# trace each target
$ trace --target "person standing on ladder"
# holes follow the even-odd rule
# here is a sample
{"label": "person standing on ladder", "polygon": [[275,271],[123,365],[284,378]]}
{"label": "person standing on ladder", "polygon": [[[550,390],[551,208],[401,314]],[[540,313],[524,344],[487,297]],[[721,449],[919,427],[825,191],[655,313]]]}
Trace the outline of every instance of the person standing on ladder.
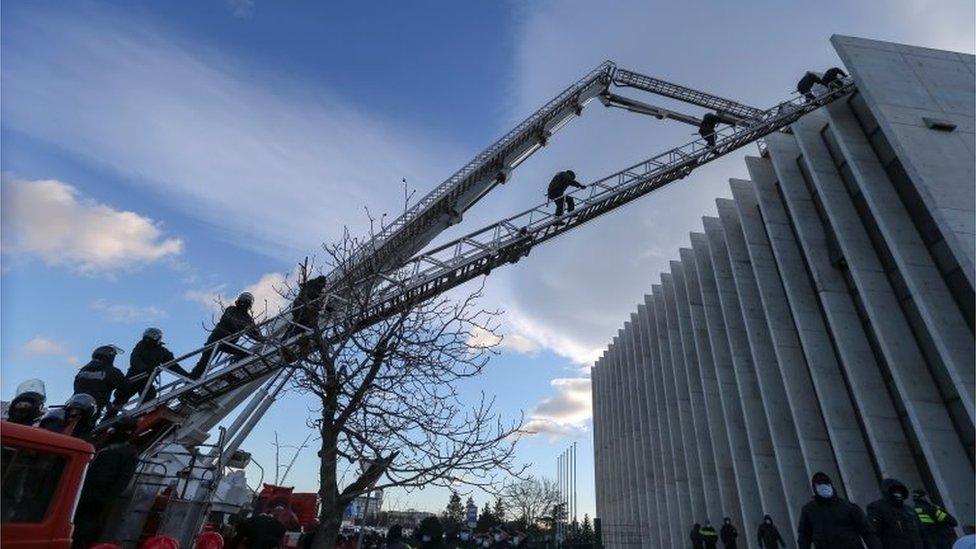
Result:
{"label": "person standing on ladder", "polygon": [[236,361],[248,355],[246,352],[234,345],[242,334],[246,334],[249,338],[258,342],[263,342],[267,340],[257,327],[251,313],[251,309],[254,300],[253,295],[248,292],[243,292],[237,298],[234,305],[228,306],[224,311],[220,320],[214,328],[204,345],[209,346],[221,340],[226,339],[214,347],[210,347],[203,351],[198,362],[190,374],[191,378],[198,379],[202,376],[214,352],[219,351],[231,355]]}
{"label": "person standing on ladder", "polygon": [[715,147],[716,142],[716,129],[718,124],[722,123],[722,119],[717,115],[713,113],[706,113],[703,117],[700,124],[698,133],[706,142],[709,148]]}
{"label": "person standing on ladder", "polygon": [[556,208],[555,216],[558,218],[563,215],[564,207],[567,212],[572,212],[575,208],[575,202],[572,196],[565,196],[566,191],[570,186],[582,189],[586,187],[575,180],[576,174],[571,170],[565,170],[557,173],[550,182],[547,192],[547,197],[555,202]]}

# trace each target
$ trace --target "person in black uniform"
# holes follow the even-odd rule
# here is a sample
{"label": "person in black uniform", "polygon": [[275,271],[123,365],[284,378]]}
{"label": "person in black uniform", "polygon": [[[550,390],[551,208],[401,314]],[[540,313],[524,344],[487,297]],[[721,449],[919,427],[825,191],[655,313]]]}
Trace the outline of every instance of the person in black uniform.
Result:
{"label": "person in black uniform", "polygon": [[79,371],[74,380],[74,394],[90,394],[95,400],[97,407],[95,422],[100,417],[103,410],[110,404],[113,391],[118,393],[126,391],[128,387],[125,377],[119,369],[114,366],[114,360],[120,349],[113,345],[104,345],[95,349],[92,355],[92,360]]}
{"label": "person in black uniform", "polygon": [[132,442],[132,436],[137,426],[136,420],[128,416],[122,416],[115,421],[108,434],[108,445],[97,452],[88,468],[74,518],[75,526],[72,549],[84,549],[97,541],[105,522],[105,513],[126,488],[134,475],[139,461],[138,450]]}
{"label": "person in black uniform", "polygon": [[[151,401],[156,395],[155,380],[150,380],[150,376],[157,367],[172,360],[174,356],[172,352],[167,349],[162,341],[163,333],[159,328],[148,328],[144,331],[142,339],[135,346],[130,356],[130,366],[125,375],[128,386],[125,391],[117,391],[113,403],[113,408],[118,409],[128,401],[132,396],[141,394],[147,384],[151,384],[146,393],[146,399]],[[167,368],[183,376],[189,377],[190,373],[177,364],[173,364]]]}
{"label": "person in black uniform", "polygon": [[[311,329],[317,321],[324,304],[320,298],[326,286],[326,277],[321,275],[310,279],[300,284],[299,291],[293,303],[292,318],[295,323]],[[302,329],[292,324],[288,329],[286,338],[299,333]]]}
{"label": "person in black uniform", "polygon": [[230,344],[236,343],[242,334],[258,342],[263,342],[267,339],[261,334],[255,323],[250,311],[254,301],[253,295],[248,292],[244,292],[239,295],[234,304],[227,307],[205,343],[208,346],[226,338],[226,340],[215,347],[211,347],[202,352],[198,362],[191,372],[190,377],[197,380],[204,372],[215,350],[231,355],[237,360],[247,356],[246,352]]}
{"label": "person in black uniform", "polygon": [[705,549],[715,549],[718,541],[718,534],[715,529],[711,526],[710,521],[706,519],[704,524],[699,531]]}
{"label": "person in black uniform", "polygon": [[863,548],[862,541],[870,549],[876,548],[877,544],[863,511],[857,505],[838,496],[829,476],[820,471],[812,476],[811,485],[814,493],[813,499],[802,508],[798,526],[798,549],[809,549],[812,545],[818,549],[859,549]]}
{"label": "person in black uniform", "polygon": [[691,542],[693,549],[704,549],[704,539],[701,533],[701,525],[698,523],[694,523],[689,534],[689,538]]}
{"label": "person in black uniform", "polygon": [[922,538],[925,549],[950,549],[956,540],[955,528],[958,523],[953,516],[939,506],[931,503],[925,490],[917,489],[912,492],[914,512],[919,520]]}
{"label": "person in black uniform", "polygon": [[880,547],[884,549],[923,549],[918,519],[913,511],[906,503],[909,496],[909,492],[906,486],[896,479],[882,479],[882,498],[867,505],[867,515],[868,521],[880,541]]}
{"label": "person in black uniform", "polygon": [[558,217],[562,215],[565,207],[567,212],[572,212],[575,208],[575,202],[572,196],[564,196],[564,194],[570,186],[582,189],[586,187],[575,180],[576,174],[571,170],[567,170],[558,173],[554,176],[549,185],[547,191],[547,197],[555,202],[556,208],[555,216]]}
{"label": "person in black uniform", "polygon": [[812,92],[813,85],[822,84],[821,76],[814,72],[808,70],[797,84],[797,91],[805,97],[808,101],[812,101],[817,97]]}
{"label": "person in black uniform", "polygon": [[730,517],[725,517],[724,522],[720,530],[720,537],[725,548],[726,549],[737,549],[737,540],[738,534],[737,530],[732,523]]}
{"label": "person in black uniform", "polygon": [[722,123],[721,117],[713,113],[706,113],[703,117],[700,124],[698,133],[706,142],[709,147],[714,147],[716,143],[716,136],[715,134],[718,124]]}
{"label": "person in black uniform", "polygon": [[764,517],[763,523],[759,526],[757,533],[760,548],[765,549],[775,549],[777,544],[781,547],[785,547],[785,543],[781,535],[773,522],[771,516],[767,514]]}
{"label": "person in black uniform", "polygon": [[286,532],[285,526],[270,514],[254,512],[251,517],[242,522],[237,529],[237,537],[231,547],[241,547],[241,542],[246,549],[271,549],[279,547]]}
{"label": "person in black uniform", "polygon": [[848,75],[843,70],[837,67],[832,67],[826,71],[821,79],[821,83],[829,88],[836,88],[842,86],[842,79]]}

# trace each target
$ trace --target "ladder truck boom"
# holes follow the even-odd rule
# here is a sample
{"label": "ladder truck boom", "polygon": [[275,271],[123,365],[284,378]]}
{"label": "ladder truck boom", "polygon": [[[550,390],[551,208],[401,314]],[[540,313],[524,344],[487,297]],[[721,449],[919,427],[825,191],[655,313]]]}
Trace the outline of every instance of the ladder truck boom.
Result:
{"label": "ladder truck boom", "polygon": [[[738,120],[756,116],[764,111],[717,96],[616,67],[614,63],[607,60],[568,87],[482,152],[383,229],[360,249],[355,260],[362,265],[361,273],[373,272],[378,265],[381,271],[391,271],[398,268],[446,229],[459,221],[463,213],[494,188],[509,178],[511,171],[546,144],[549,138],[580,113],[588,101],[598,97],[608,106],[621,106],[632,111],[694,124],[698,119],[608,93],[611,84],[638,89],[694,105],[719,110]],[[214,426],[243,402],[261,385],[255,381],[237,390],[216,395],[199,412],[186,419],[180,432],[187,443],[200,442]],[[330,273],[330,286],[334,287],[341,283],[337,273]],[[203,348],[180,357],[176,361],[198,355]],[[274,329],[274,322],[266,322],[262,327]],[[278,320],[289,313],[285,311],[273,320]]]}
{"label": "ladder truck boom", "polygon": [[[784,128],[805,114],[851,91],[854,84],[847,82],[841,87],[827,91],[812,101],[793,99],[761,113],[749,126],[724,128],[718,132],[716,147],[708,147],[701,139],[690,142],[591,183],[586,190],[572,193],[579,201],[577,209],[558,219],[542,204],[411,258],[389,275],[372,274],[366,283],[376,286],[375,299],[357,323],[363,326],[378,321],[472,278],[488,273],[494,267],[517,260],[534,246],[568,232],[580,225],[618,208],[667,184],[685,177],[695,168]],[[262,345],[250,350],[252,356],[213,369],[205,378],[195,381],[182,378],[161,387],[156,398],[141,404],[133,413],[138,416],[162,404],[177,402],[194,407],[206,406],[207,402],[260,379],[284,366],[280,350],[301,340],[303,333],[271,345]],[[337,330],[338,325],[349,325],[348,318],[338,323],[333,319],[323,318],[320,328],[326,333]],[[342,310],[342,296],[327,293],[323,298]],[[278,317],[289,323],[290,309]]]}

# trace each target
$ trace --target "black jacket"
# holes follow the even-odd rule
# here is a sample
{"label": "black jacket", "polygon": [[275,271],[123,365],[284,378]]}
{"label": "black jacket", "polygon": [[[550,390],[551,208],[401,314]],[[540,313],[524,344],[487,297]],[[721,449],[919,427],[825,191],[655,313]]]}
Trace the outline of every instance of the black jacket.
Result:
{"label": "black jacket", "polygon": [[556,174],[551,181],[548,187],[547,196],[550,199],[554,199],[558,198],[564,194],[568,187],[573,186],[579,188],[585,188],[582,184],[578,183],[574,178],[570,176],[568,171],[563,171]]}
{"label": "black jacket", "polygon": [[950,549],[957,538],[954,528],[958,525],[956,519],[950,514],[940,507],[922,499],[915,499],[913,505],[914,511],[920,522],[920,532],[925,549]]}
{"label": "black jacket", "polygon": [[[923,549],[918,519],[913,510],[906,503],[908,492],[907,488],[897,480],[885,478],[882,482],[882,498],[868,505],[867,510],[868,521],[879,539],[883,549]],[[901,501],[894,499],[891,495],[893,490],[900,490],[905,496]]]}
{"label": "black jacket", "polygon": [[764,521],[759,527],[757,533],[760,547],[766,549],[774,549],[777,545],[785,547],[785,543],[781,535],[778,531],[774,524],[765,522],[765,518],[769,518],[769,514],[764,517]]}
{"label": "black jacket", "polygon": [[84,393],[91,395],[101,409],[109,404],[113,391],[123,391],[127,389],[128,385],[122,372],[111,364],[100,360],[93,359],[76,374],[73,388],[75,394]]}
{"label": "black jacket", "polygon": [[110,445],[97,452],[88,468],[78,507],[87,504],[109,504],[122,493],[135,473],[139,461],[137,448],[129,442],[123,442]]}
{"label": "black jacket", "polygon": [[[174,356],[164,345],[154,340],[147,338],[143,338],[135,346],[130,356],[130,366],[126,374],[126,378],[131,380],[131,378],[144,373],[149,374],[160,365],[173,360]],[[178,365],[172,365],[171,369],[184,375],[189,375]],[[142,378],[139,382],[143,384],[149,378]]]}
{"label": "black jacket", "polygon": [[700,531],[701,527],[699,524],[695,524],[692,528],[689,534],[689,538],[691,542],[694,549],[704,549],[704,540],[702,535]]}
{"label": "black jacket", "polygon": [[324,276],[320,276],[309,280],[301,286],[293,304],[294,309],[292,313],[293,319],[297,322],[306,326],[315,321],[322,309],[324,304],[319,298],[324,290],[326,281]]}
{"label": "black jacket", "polygon": [[876,549],[878,546],[863,511],[857,505],[835,495],[829,499],[816,496],[802,508],[798,526],[798,549],[809,549],[812,545],[818,549],[862,549],[862,540],[869,549]]}
{"label": "black jacket", "polygon": [[720,528],[720,537],[723,543],[726,548],[734,548],[736,545],[736,539],[738,536],[737,529],[732,524],[726,523]]}
{"label": "black jacket", "polygon": [[712,526],[703,526],[699,531],[699,535],[703,542],[706,549],[715,549],[718,539],[718,534]]}
{"label": "black jacket", "polygon": [[246,335],[257,341],[262,341],[265,339],[257,328],[249,310],[235,304],[227,307],[224,311],[218,323],[213,330],[211,337],[213,339],[220,339],[239,332],[246,331]]}

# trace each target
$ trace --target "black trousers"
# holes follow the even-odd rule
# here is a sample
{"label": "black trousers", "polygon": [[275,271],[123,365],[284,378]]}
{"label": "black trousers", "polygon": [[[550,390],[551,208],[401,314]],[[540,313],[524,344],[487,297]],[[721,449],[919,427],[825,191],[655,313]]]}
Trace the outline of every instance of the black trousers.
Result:
{"label": "black trousers", "polygon": [[[224,353],[233,356],[235,361],[247,356],[247,353],[237,347],[227,344],[236,342],[236,339],[225,341],[214,347],[209,348],[202,352],[197,364],[190,373],[190,377],[194,379],[199,379],[205,371],[206,367],[215,351]],[[226,334],[212,332],[205,345],[210,345],[227,336]]]}
{"label": "black trousers", "polygon": [[555,216],[562,216],[565,207],[566,211],[570,212],[574,211],[575,207],[575,202],[572,196],[560,196],[553,199],[555,203],[556,209]]}

